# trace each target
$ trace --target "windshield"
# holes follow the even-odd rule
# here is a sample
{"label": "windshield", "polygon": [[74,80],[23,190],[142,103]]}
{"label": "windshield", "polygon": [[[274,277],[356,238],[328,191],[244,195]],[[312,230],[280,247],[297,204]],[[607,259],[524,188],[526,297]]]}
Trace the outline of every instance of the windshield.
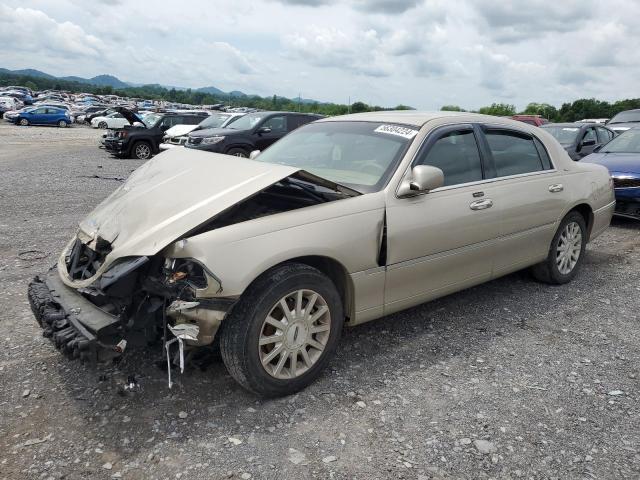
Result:
{"label": "windshield", "polygon": [[[162,117],[162,115],[151,113],[147,113],[149,114],[143,114],[141,118],[143,123],[144,123],[147,128],[153,128]],[[136,116],[140,117],[140,114]]]}
{"label": "windshield", "polygon": [[232,117],[231,115],[225,114],[212,114],[201,122],[200,121],[199,127],[204,128],[202,129],[209,128],[218,128],[222,127],[227,120]]}
{"label": "windshield", "polygon": [[257,161],[298,167],[308,172],[363,193],[373,192],[382,189],[419,130],[412,127],[368,122],[341,122],[336,121],[309,124],[298,129],[274,144],[255,159]]}
{"label": "windshield", "polygon": [[640,153],[640,130],[631,129],[625,132],[612,140],[603,147],[601,151],[603,153]]}
{"label": "windshield", "polygon": [[626,111],[617,114],[611,119],[610,124],[618,123],[633,122],[640,122],[640,111]]}
{"label": "windshield", "polygon": [[254,113],[248,114],[231,123],[227,128],[238,130],[249,130],[255,127],[265,116],[270,114],[272,112],[264,112],[262,113]]}
{"label": "windshield", "polygon": [[553,136],[557,139],[559,143],[564,144],[573,144],[580,130],[580,127],[569,127],[553,126],[551,127],[543,127],[545,131],[549,132]]}

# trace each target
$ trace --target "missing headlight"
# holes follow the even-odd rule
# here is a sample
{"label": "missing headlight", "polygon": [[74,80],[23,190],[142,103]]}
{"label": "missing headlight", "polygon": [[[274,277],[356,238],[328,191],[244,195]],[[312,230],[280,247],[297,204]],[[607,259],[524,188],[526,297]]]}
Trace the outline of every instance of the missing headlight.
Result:
{"label": "missing headlight", "polygon": [[219,293],[221,290],[221,283],[213,273],[196,260],[188,258],[180,258],[176,259],[167,259],[165,262],[165,271],[167,284],[186,284],[196,291],[195,293],[207,291],[210,292],[212,288],[214,293]]}

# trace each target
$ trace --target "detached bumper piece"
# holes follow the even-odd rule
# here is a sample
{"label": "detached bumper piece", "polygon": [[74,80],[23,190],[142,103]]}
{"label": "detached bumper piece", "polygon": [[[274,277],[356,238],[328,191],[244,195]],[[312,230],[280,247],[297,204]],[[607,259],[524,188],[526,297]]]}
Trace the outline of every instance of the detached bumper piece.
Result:
{"label": "detached bumper piece", "polygon": [[99,339],[101,333],[111,330],[119,324],[119,319],[102,311],[75,291],[62,283],[53,269],[46,278],[36,277],[28,286],[28,295],[31,308],[39,324],[43,330],[43,335],[51,340],[58,349],[72,359],[78,359],[92,363],[105,362],[119,355],[118,351],[111,345],[105,345]]}

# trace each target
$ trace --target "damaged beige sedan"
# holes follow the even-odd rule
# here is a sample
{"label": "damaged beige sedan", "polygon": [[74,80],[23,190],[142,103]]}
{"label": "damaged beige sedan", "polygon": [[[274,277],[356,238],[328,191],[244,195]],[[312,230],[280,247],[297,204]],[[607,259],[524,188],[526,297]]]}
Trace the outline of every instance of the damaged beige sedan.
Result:
{"label": "damaged beige sedan", "polygon": [[111,360],[138,344],[156,343],[169,361],[183,367],[191,352],[218,344],[227,370],[244,387],[263,396],[287,395],[301,389],[315,380],[334,354],[344,325],[357,325],[530,266],[537,279],[558,285],[574,278],[584,259],[586,243],[608,228],[615,202],[611,181],[604,166],[573,162],[555,139],[541,129],[507,119],[470,114],[401,112],[379,112],[323,119],[294,131],[264,152],[249,159],[175,148],[146,163],[82,222],[52,271],[30,283],[29,295],[33,311],[46,336],[70,357],[93,361]]}

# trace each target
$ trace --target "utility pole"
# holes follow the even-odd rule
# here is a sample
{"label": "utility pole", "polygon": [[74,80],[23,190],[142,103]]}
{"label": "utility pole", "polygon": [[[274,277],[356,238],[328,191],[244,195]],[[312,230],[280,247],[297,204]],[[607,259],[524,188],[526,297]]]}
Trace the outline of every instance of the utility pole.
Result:
{"label": "utility pole", "polygon": [[298,112],[302,111],[301,110],[301,92],[299,92],[298,103]]}
{"label": "utility pole", "polygon": [[348,113],[351,113],[351,100],[349,95],[348,100]]}

